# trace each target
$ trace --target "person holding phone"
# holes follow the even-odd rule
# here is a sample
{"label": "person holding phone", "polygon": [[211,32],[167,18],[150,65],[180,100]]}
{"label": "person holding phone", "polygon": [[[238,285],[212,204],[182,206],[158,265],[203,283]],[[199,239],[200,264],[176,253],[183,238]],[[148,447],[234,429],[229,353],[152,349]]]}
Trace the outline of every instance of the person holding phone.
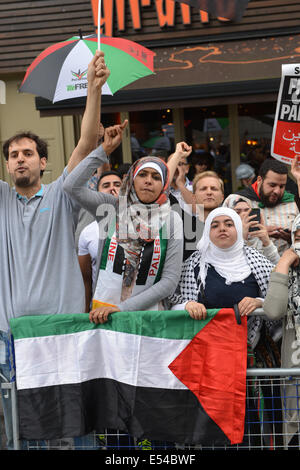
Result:
{"label": "person holding phone", "polygon": [[[281,366],[286,369],[299,368],[300,358],[299,352],[300,338],[300,323],[299,318],[300,302],[300,214],[295,220],[292,227],[292,243],[291,248],[285,251],[276,266],[270,277],[270,281],[264,305],[264,312],[271,321],[282,319],[283,323],[283,333],[281,349]],[[290,376],[289,381],[289,386],[284,388],[282,395],[284,402],[283,430],[284,444],[289,445],[299,446],[298,411],[299,399],[298,382]]]}
{"label": "person holding phone", "polygon": [[251,209],[251,202],[242,196],[234,195],[231,201],[231,206],[241,217],[243,225],[243,235],[246,242],[251,247],[256,249],[269,259],[274,265],[278,262],[280,258],[277,247],[274,244],[270,238],[266,227],[264,221],[263,215],[260,209],[258,208]]}
{"label": "person holding phone", "polygon": [[[261,165],[257,179],[251,186],[235,193],[246,198],[251,201],[251,208],[260,208],[264,219],[264,223],[268,232],[268,235],[278,250],[279,255],[289,248],[291,243],[291,236],[290,231],[295,217],[299,214],[299,210],[294,195],[286,191],[286,187],[288,175],[288,167],[283,163],[272,158],[268,158]],[[228,198],[232,198],[231,194],[225,201],[224,205],[228,207]],[[292,174],[297,179],[294,173],[292,167]],[[300,171],[298,171],[300,180]]]}
{"label": "person holding phone", "polygon": [[268,231],[265,225],[263,214],[259,208],[251,209],[251,201],[243,196],[233,194],[227,198],[225,207],[229,207],[237,212],[241,217],[243,224],[243,233],[244,239],[248,245],[262,253],[265,256],[275,265],[278,261],[280,257],[277,248],[269,236]]}

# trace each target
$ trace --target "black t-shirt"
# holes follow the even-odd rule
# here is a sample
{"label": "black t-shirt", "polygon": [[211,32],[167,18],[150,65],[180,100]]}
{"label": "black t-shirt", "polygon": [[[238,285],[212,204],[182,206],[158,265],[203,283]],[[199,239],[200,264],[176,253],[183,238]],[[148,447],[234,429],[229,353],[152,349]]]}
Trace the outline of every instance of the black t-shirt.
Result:
{"label": "black t-shirt", "polygon": [[196,250],[196,246],[202,235],[204,227],[204,223],[200,221],[198,217],[191,215],[182,209],[179,205],[177,198],[170,193],[169,197],[172,209],[178,213],[182,219],[183,223],[184,242],[183,257],[183,262]]}
{"label": "black t-shirt", "polygon": [[[233,308],[234,305],[239,303],[244,297],[248,297],[255,298],[260,296],[260,290],[256,280],[253,274],[250,274],[244,281],[234,282],[230,284],[226,284],[225,278],[218,274],[214,267],[209,266],[206,279],[204,293],[203,290],[199,290],[198,298],[198,302],[204,304],[207,309],[220,308]],[[195,267],[195,276],[197,279],[199,272],[199,267]]]}

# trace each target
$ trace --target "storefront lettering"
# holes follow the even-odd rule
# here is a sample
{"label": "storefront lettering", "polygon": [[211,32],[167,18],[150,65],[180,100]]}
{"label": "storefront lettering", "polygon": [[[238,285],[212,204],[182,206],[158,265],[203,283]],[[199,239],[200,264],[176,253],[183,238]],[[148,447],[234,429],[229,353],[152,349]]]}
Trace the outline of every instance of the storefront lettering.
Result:
{"label": "storefront lettering", "polygon": [[[192,21],[191,16],[191,9],[187,4],[181,3],[176,3],[172,0],[102,0],[101,29],[102,33],[109,36],[113,36],[113,32],[114,18],[116,18],[118,31],[125,31],[126,27],[126,21],[125,8],[129,6],[130,13],[133,29],[138,30],[142,29],[141,12],[141,8],[151,6],[151,3],[155,2],[156,12],[158,25],[162,28],[175,26],[175,8],[180,8],[181,20],[184,25],[190,25]],[[91,0],[91,4],[93,13],[94,23],[97,29],[98,9],[98,0]],[[209,16],[206,11],[199,10],[199,17],[200,21],[203,25],[209,23]],[[219,17],[218,21],[229,21],[225,18]],[[114,12],[116,16],[114,17]]]}

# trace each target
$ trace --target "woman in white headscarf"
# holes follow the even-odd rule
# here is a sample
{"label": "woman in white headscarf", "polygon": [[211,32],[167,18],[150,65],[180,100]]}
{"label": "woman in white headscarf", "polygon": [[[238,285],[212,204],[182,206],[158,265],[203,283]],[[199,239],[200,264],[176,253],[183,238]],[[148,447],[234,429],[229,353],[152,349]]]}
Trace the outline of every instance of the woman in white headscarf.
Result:
{"label": "woman in white headscarf", "polygon": [[[264,307],[264,311],[268,318],[272,320],[283,318],[283,332],[281,350],[282,368],[300,368],[300,264],[299,260],[300,252],[300,214],[294,220],[291,233],[292,243],[290,248],[284,252],[271,275],[269,286],[265,300]],[[288,384],[285,388],[283,393],[284,399],[283,408],[284,412],[283,427],[283,433],[286,445],[294,443],[298,449],[297,433],[299,433],[299,384],[293,385],[294,381],[289,378]],[[291,440],[295,434],[294,441]]]}
{"label": "woman in white headscarf", "polygon": [[[221,207],[212,211],[206,219],[203,235],[197,246],[198,250],[189,257],[184,264],[181,279],[177,290],[171,298],[174,308],[182,310],[186,309],[193,319],[202,319],[206,317],[207,309],[233,308],[237,304],[241,316],[247,315],[248,345],[248,368],[255,367],[278,367],[278,362],[279,353],[276,345],[268,333],[268,325],[262,316],[249,315],[256,309],[263,305],[263,299],[266,295],[270,274],[274,266],[269,260],[256,250],[248,246],[243,239],[243,231],[241,217],[232,209]],[[248,390],[249,396],[246,405],[252,418],[247,424],[248,436],[254,444],[257,433],[255,421],[256,412],[259,415],[258,420],[262,419],[260,431],[264,437],[266,447],[273,432],[269,430],[268,425],[270,418],[264,415],[265,411],[259,407],[263,393],[259,385]]]}
{"label": "woman in white headscarf", "polygon": [[[212,211],[206,219],[203,235],[197,247],[197,251],[190,256],[184,264],[179,285],[174,295],[169,298],[175,309],[186,309],[193,319],[205,319],[207,309],[216,308],[232,308],[237,304],[241,316],[250,314],[256,309],[262,307],[263,302],[267,289],[270,274],[274,266],[270,261],[257,251],[246,245],[243,236],[243,230],[241,218],[233,209],[221,207]],[[262,323],[262,317],[253,316],[248,318],[248,338],[253,350],[257,344]]]}

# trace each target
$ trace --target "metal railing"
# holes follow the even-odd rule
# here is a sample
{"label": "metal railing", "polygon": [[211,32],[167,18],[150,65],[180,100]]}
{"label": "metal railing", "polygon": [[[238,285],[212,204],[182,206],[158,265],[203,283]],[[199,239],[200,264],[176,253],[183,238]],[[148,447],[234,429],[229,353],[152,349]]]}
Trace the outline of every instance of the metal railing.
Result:
{"label": "metal railing", "polygon": [[[300,420],[299,398],[300,384],[300,369],[247,369],[247,384],[245,431],[243,443],[232,446],[215,446],[205,447],[200,445],[182,446],[171,443],[145,440],[139,441],[117,430],[107,430],[102,434],[95,432],[83,438],[67,439],[59,439],[48,441],[28,441],[20,443],[18,436],[17,411],[15,383],[5,384],[5,388],[10,389],[13,395],[14,447],[17,451],[19,448],[30,450],[39,449],[56,450],[54,449],[69,450],[154,450],[215,450],[219,449],[226,450],[278,450],[295,448],[300,450],[299,441],[289,443],[294,436],[294,431],[289,433],[285,428],[292,424],[294,429],[299,428]],[[293,421],[287,419],[288,415],[293,415]],[[292,400],[293,405],[289,404]]]}
{"label": "metal railing", "polygon": [[[299,440],[295,436],[295,430],[299,429],[300,419],[299,399],[300,383],[300,368],[283,369],[279,368],[251,368],[247,370],[246,386],[247,384],[245,430],[243,443],[232,446],[215,446],[205,447],[200,445],[182,446],[175,443],[152,441],[145,439],[140,441],[117,430],[107,430],[102,434],[95,432],[81,438],[57,439],[49,441],[32,441],[20,442],[18,432],[18,413],[15,381],[10,382],[6,381],[2,384],[2,388],[8,390],[12,397],[14,449],[40,449],[52,450],[56,449],[91,450],[178,450],[215,450],[219,449],[226,450],[277,450],[294,448],[300,450]],[[258,309],[252,314],[257,315],[264,315],[263,309]]]}

